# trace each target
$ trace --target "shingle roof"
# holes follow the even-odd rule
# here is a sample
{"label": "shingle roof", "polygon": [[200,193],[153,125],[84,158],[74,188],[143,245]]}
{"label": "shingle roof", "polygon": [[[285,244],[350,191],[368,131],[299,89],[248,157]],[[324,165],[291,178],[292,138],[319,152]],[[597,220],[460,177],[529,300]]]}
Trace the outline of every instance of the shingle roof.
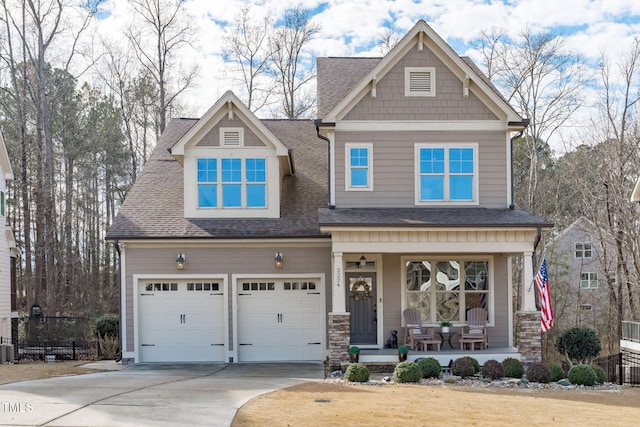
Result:
{"label": "shingle roof", "polygon": [[314,123],[308,120],[263,120],[264,124],[292,151],[296,167],[295,176],[286,176],[283,181],[281,197],[281,219],[185,219],[183,209],[183,168],[167,150],[196,123],[197,119],[175,119],[170,122],[125,201],[107,234],[109,240],[121,239],[240,238],[328,237],[320,233],[318,222],[318,208],[327,205],[327,150],[326,143],[316,137]]}
{"label": "shingle roof", "polygon": [[348,93],[353,87],[357,83],[378,64],[382,58],[370,58],[350,57],[346,58],[326,57],[320,57],[316,59],[317,67],[317,87],[322,89],[318,90],[317,103],[318,118],[322,118],[334,108]]}
{"label": "shingle roof", "polygon": [[553,224],[543,218],[521,209],[454,208],[435,208],[419,207],[417,208],[369,208],[347,209],[333,209],[323,208],[319,210],[319,221],[321,226],[400,227],[507,227],[511,228],[530,227],[552,228]]}

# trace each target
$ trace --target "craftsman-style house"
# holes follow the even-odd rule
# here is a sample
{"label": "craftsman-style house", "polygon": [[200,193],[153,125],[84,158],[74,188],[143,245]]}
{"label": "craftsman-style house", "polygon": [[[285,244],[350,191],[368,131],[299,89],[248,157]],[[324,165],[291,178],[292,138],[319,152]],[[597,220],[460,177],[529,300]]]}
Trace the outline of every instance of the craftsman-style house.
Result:
{"label": "craftsman-style house", "polygon": [[11,343],[13,338],[17,338],[18,312],[16,298],[16,262],[18,254],[12,228],[7,224],[7,181],[13,180],[13,173],[4,141],[1,131],[0,133],[0,219],[2,227],[0,231],[0,336],[3,342]]}
{"label": "craftsman-style house", "polygon": [[123,359],[130,362],[215,361],[219,362],[326,360],[334,367],[347,358],[348,345],[356,344],[365,351],[360,360],[385,360],[384,344],[391,330],[404,330],[403,310],[416,307],[426,328],[448,319],[456,328],[467,324],[467,311],[478,306],[486,310],[489,348],[475,353],[495,358],[506,354],[532,361],[541,358],[540,321],[532,286],[522,286],[514,307],[511,260],[515,255],[524,257],[524,284],[533,280],[533,252],[542,232],[553,225],[538,216],[513,207],[511,142],[529,123],[518,115],[469,59],[460,57],[422,20],[383,58],[318,58],[318,120],[261,120],[254,116],[232,92],[225,93],[201,119],[175,119],[167,127],[107,235],[120,248]]}

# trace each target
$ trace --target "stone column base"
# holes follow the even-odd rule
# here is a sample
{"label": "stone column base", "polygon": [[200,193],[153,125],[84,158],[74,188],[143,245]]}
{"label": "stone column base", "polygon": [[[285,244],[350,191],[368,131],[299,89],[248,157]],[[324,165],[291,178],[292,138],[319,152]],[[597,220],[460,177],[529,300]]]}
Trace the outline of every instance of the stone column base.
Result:
{"label": "stone column base", "polygon": [[348,351],[350,343],[350,313],[328,313],[328,333],[329,369],[333,371],[341,368],[341,362],[350,360]]}
{"label": "stone column base", "polygon": [[539,311],[531,312],[517,312],[517,329],[516,334],[518,351],[521,353],[525,368],[533,363],[542,361],[542,341],[540,325],[541,325],[541,316]]}

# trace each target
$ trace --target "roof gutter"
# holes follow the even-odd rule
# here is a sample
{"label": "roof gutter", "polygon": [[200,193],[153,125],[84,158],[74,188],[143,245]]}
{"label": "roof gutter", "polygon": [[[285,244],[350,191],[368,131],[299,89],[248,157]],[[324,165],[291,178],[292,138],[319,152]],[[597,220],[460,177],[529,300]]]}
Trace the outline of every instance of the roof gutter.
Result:
{"label": "roof gutter", "polygon": [[[321,134],[319,128],[320,125],[323,124],[321,119],[316,119],[314,122],[316,129],[317,137],[327,142],[327,148],[328,146],[327,155],[327,206],[331,209],[335,209],[335,206],[331,204],[331,142],[329,138]],[[327,125],[335,126],[335,122],[331,124],[324,124]]]}
{"label": "roof gutter", "polygon": [[[515,207],[515,199],[514,192],[515,194],[514,177],[514,152],[513,145],[514,141],[522,136],[526,127],[530,124],[530,119],[523,119],[519,124],[523,126],[521,130],[514,136],[510,140],[510,164],[511,166],[510,171],[511,177],[510,181],[511,185],[511,192],[510,196],[511,200],[510,202],[509,209],[513,210]],[[517,123],[509,122],[509,125],[513,125]]]}

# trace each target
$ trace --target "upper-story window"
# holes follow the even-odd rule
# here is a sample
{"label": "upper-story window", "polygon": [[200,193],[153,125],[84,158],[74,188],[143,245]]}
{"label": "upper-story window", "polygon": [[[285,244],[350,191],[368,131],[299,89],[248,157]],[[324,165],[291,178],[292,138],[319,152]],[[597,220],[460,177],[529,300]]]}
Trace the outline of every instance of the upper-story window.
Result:
{"label": "upper-story window", "polygon": [[0,191],[0,216],[5,216],[6,204],[6,195],[4,191]]}
{"label": "upper-story window", "polygon": [[581,273],[581,277],[580,286],[583,289],[594,289],[598,287],[598,274],[594,272],[583,272],[585,273]]}
{"label": "upper-story window", "polygon": [[405,96],[419,96],[432,97],[436,96],[435,77],[435,67],[405,67]]}
{"label": "upper-story window", "polygon": [[262,208],[266,207],[266,158],[197,158],[198,208]]}
{"label": "upper-story window", "polygon": [[576,259],[587,258],[591,258],[592,256],[592,244],[589,242],[576,242],[575,245],[575,257]]}
{"label": "upper-story window", "polygon": [[346,191],[370,191],[373,189],[372,176],[372,144],[346,144],[346,170],[345,183]]}
{"label": "upper-story window", "polygon": [[476,145],[462,146],[450,146],[416,145],[416,204],[426,204],[436,202],[458,202],[464,204],[477,203],[477,187],[478,183],[477,170],[477,149]]}

